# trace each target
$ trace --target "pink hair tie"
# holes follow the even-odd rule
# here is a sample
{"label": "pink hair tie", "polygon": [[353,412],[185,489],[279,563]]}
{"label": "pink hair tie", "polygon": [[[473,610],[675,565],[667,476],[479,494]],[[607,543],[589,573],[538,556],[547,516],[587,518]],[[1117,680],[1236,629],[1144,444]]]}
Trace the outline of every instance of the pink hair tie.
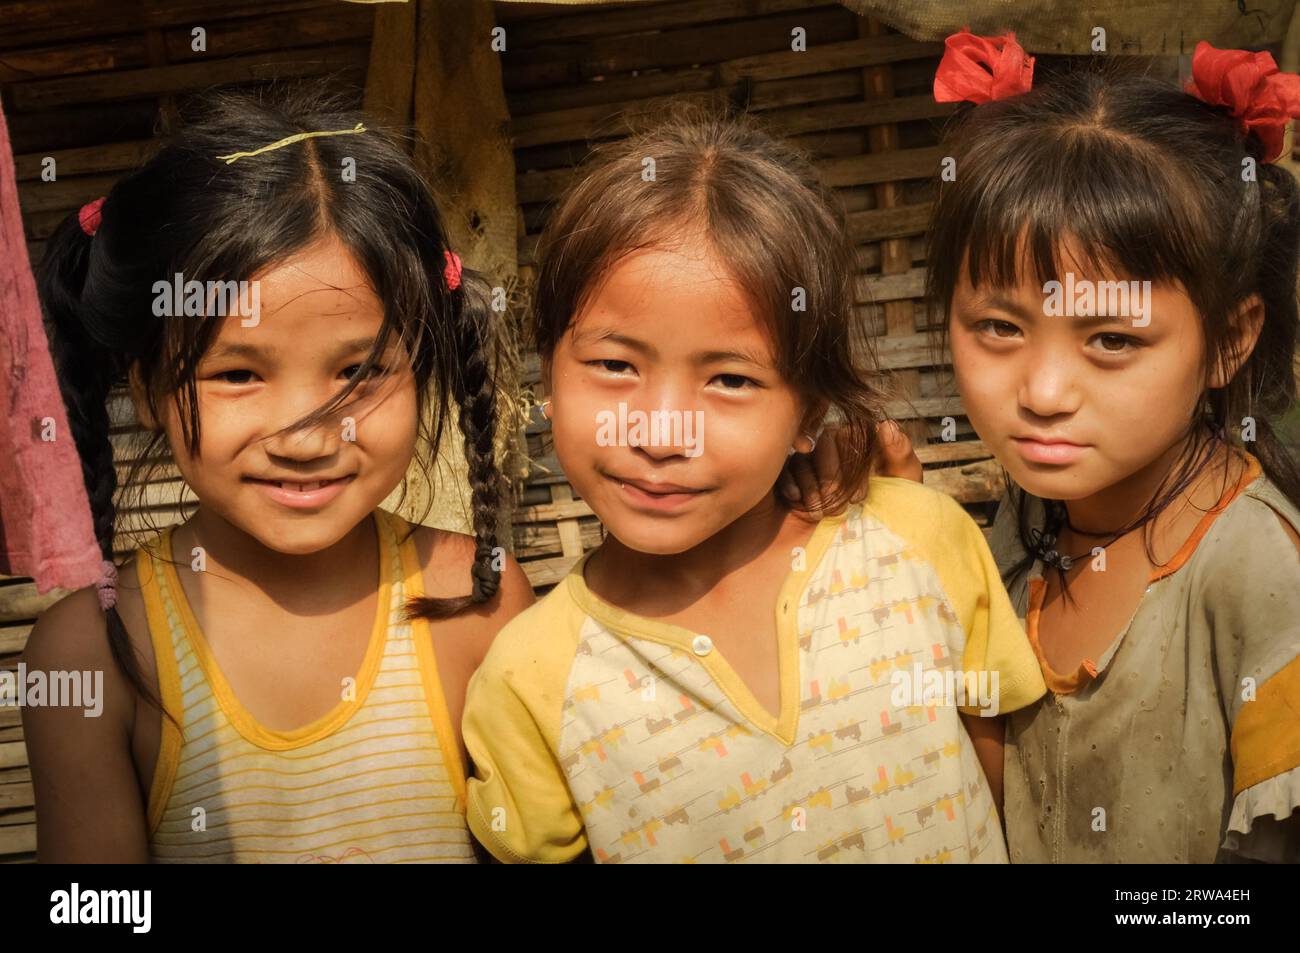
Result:
{"label": "pink hair tie", "polygon": [[103,560],[101,564],[101,577],[97,584],[98,594],[101,610],[105,612],[116,604],[116,585],[118,574],[117,567],[110,560]]}
{"label": "pink hair tie", "polygon": [[448,288],[453,291],[460,287],[461,281],[462,266],[459,256],[455,253],[449,250],[445,250],[444,253],[447,263],[444,271],[444,275]]}
{"label": "pink hair tie", "polygon": [[88,236],[94,236],[99,228],[102,218],[102,207],[107,197],[100,197],[81,207],[78,217],[81,228]]}

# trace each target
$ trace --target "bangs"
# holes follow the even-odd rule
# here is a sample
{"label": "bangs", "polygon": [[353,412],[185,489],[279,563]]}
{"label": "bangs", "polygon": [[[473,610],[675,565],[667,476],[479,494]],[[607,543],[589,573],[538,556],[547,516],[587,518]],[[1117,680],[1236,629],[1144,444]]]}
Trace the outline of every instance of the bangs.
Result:
{"label": "bangs", "polygon": [[[1206,126],[1203,104],[1182,92],[1145,79],[1110,81],[1093,74],[1039,87],[1022,96],[981,105],[958,114],[943,145],[955,164],[955,180],[941,182],[931,221],[927,291],[945,318],[964,265],[974,286],[1013,287],[1026,280],[1061,281],[1069,271],[1082,268],[1099,277],[1181,285],[1200,309],[1214,310],[1233,245],[1254,201],[1237,165],[1215,153],[1217,130]],[[1224,195],[1241,196],[1224,211]]]}
{"label": "bangs", "polygon": [[1195,213],[1179,198],[1189,193],[1151,156],[1111,137],[1083,130],[1065,133],[1033,149],[1015,148],[1024,144],[1009,142],[1004,154],[968,159],[963,187],[956,192],[950,227],[941,238],[949,247],[936,249],[941,260],[967,265],[973,285],[1013,286],[1031,275],[1039,284],[1062,279],[1065,272],[1082,267],[1095,275],[1191,285],[1209,265],[1192,237],[1198,232]]}

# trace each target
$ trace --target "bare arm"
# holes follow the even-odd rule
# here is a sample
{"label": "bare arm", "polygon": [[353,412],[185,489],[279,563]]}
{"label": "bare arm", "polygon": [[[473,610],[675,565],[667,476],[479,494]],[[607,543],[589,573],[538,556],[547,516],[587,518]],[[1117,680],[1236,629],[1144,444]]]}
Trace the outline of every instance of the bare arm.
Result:
{"label": "bare arm", "polygon": [[23,707],[23,725],[32,774],[36,805],[39,861],[64,863],[145,862],[149,859],[145,809],[132,757],[131,740],[136,693],[113,661],[108,642],[106,624],[94,589],[83,589],[63,599],[41,615],[31,633],[23,658],[29,672],[91,672],[92,684],[100,678],[99,715],[87,718],[87,707]]}
{"label": "bare arm", "polygon": [[1002,816],[1004,727],[1004,717],[985,717],[962,712],[961,717],[973,744],[991,790],[1001,819]]}

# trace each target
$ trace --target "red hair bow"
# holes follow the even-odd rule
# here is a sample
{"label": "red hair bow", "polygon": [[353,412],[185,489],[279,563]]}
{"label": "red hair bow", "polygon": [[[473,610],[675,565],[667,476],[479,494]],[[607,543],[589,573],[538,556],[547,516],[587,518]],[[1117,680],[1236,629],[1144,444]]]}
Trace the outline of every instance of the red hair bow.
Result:
{"label": "red hair bow", "polygon": [[102,219],[102,207],[107,197],[101,197],[82,206],[78,215],[80,225],[84,233],[92,237],[96,234]]}
{"label": "red hair bow", "polygon": [[946,38],[945,51],[934,78],[934,97],[937,102],[969,101],[979,104],[1027,92],[1032,86],[1034,57],[1028,55],[1016,41],[1014,32],[995,37],[976,36],[964,29]]}
{"label": "red hair bow", "polygon": [[1271,54],[1267,52],[1253,53],[1241,50],[1220,50],[1201,40],[1195,48],[1192,65],[1193,78],[1185,90],[1210,105],[1228,106],[1243,134],[1256,136],[1264,146],[1267,161],[1272,162],[1283,153],[1285,125],[1291,118],[1300,117],[1300,76],[1280,72]]}
{"label": "red hair bow", "polygon": [[444,275],[448,288],[453,291],[460,287],[462,270],[461,261],[457,254],[449,250],[444,250],[446,265],[444,269]]}

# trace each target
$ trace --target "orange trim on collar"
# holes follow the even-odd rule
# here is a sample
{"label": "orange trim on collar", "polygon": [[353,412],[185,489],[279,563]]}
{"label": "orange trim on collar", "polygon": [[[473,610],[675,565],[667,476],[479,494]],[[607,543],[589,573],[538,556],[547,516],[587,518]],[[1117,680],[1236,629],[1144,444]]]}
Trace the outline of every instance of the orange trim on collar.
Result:
{"label": "orange trim on collar", "polygon": [[1162,566],[1156,567],[1149,581],[1153,583],[1172,574],[1184,565],[1195,550],[1217,516],[1251,483],[1261,475],[1262,469],[1258,459],[1246,452],[1246,468],[1238,483],[1234,486],[1227,488],[1216,505],[1205,513],[1191,534],[1170,561]]}
{"label": "orange trim on collar", "polygon": [[[1026,614],[1026,633],[1039,662],[1047,687],[1056,694],[1071,694],[1098,676],[1094,660],[1084,658],[1074,673],[1065,675],[1055,671],[1046,660],[1038,636],[1039,619],[1046,595],[1046,581],[1041,577],[1029,579],[1029,602]],[[1206,512],[1175,555],[1167,564],[1155,568],[1148,583],[1153,583],[1174,573],[1187,562],[1214,521],[1233,500],[1261,475],[1262,469],[1257,458],[1246,452],[1246,468],[1236,485],[1227,488],[1216,505]]]}
{"label": "orange trim on collar", "polygon": [[1031,646],[1038,660],[1046,686],[1049,690],[1058,695],[1071,694],[1090,682],[1097,674],[1095,663],[1090,659],[1084,658],[1074,673],[1067,676],[1055,671],[1048,662],[1039,642],[1038,631],[1039,618],[1045,597],[1046,583],[1042,578],[1029,579],[1029,602],[1026,618],[1026,633]]}

